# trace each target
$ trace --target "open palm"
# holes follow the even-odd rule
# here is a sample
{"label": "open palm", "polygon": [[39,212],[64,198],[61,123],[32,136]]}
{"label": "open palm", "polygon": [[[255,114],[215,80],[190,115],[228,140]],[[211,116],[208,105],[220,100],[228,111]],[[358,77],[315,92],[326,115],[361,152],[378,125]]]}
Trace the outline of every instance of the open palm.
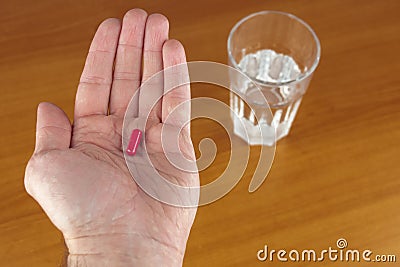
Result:
{"label": "open palm", "polygon": [[[77,92],[73,128],[63,110],[50,103],[41,103],[38,108],[36,145],[34,153],[26,169],[25,182],[27,192],[35,198],[53,222],[63,232],[70,255],[69,262],[95,262],[97,257],[101,257],[101,263],[95,266],[115,266],[134,263],[141,266],[152,266],[158,263],[164,266],[181,265],[189,232],[197,209],[173,207],[158,201],[147,195],[133,180],[125,162],[121,139],[123,119],[129,102],[143,81],[164,68],[186,62],[183,46],[176,40],[168,40],[168,21],[164,16],[157,14],[148,16],[143,10],[133,9],[126,14],[122,24],[116,19],[105,20],[99,27],[92,42]],[[163,176],[182,185],[195,186],[199,183],[197,173],[190,173],[179,170],[169,163],[163,152],[161,141],[161,129],[171,111],[183,101],[190,99],[190,90],[188,86],[183,86],[166,94],[154,109],[148,110],[151,95],[162,95],[164,88],[160,87],[151,92],[140,91],[137,106],[137,120],[141,119],[141,114],[149,114],[144,141],[155,168]],[[195,158],[189,134],[189,127],[185,126],[179,140],[180,147],[191,160]],[[185,121],[190,109],[177,114],[183,117],[173,121],[178,124],[170,127],[180,128],[179,121]],[[149,168],[139,165],[135,168]]]}

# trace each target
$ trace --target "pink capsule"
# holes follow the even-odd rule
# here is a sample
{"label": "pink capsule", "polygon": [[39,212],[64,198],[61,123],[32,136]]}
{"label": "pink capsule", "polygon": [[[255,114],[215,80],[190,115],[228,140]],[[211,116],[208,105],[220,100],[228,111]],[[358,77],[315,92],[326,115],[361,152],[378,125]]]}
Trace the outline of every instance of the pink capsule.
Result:
{"label": "pink capsule", "polygon": [[134,129],[132,132],[128,145],[127,150],[126,148],[126,153],[131,156],[135,155],[141,139],[142,133],[142,131],[138,129]]}

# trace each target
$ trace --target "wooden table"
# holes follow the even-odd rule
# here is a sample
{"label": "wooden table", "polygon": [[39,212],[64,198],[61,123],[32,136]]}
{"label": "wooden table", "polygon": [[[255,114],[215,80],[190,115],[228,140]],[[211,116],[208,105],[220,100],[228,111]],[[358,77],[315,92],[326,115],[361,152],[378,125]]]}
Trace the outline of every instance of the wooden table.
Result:
{"label": "wooden table", "polygon": [[[229,31],[236,21],[250,13],[262,10],[280,10],[295,14],[309,23],[319,36],[322,46],[322,59],[300,109],[290,136],[279,142],[274,163],[266,181],[258,191],[250,195],[247,190],[253,168],[249,167],[243,179],[227,196],[216,202],[200,208],[189,239],[184,266],[348,266],[345,262],[296,263],[258,262],[256,253],[266,245],[273,249],[327,249],[330,245],[335,249],[337,239],[346,238],[350,249],[371,249],[376,254],[395,254],[400,262],[400,166],[399,162],[400,128],[400,0],[375,0],[227,1],[219,0],[187,1],[104,1],[58,1],[50,0],[38,1],[17,0],[0,2],[0,82],[1,86],[0,193],[0,266],[57,266],[63,253],[62,237],[39,207],[26,193],[23,186],[24,168],[33,150],[36,105],[41,101],[50,101],[62,107],[71,118],[76,87],[92,35],[100,21],[108,17],[121,17],[130,8],[141,7],[150,12],[161,12],[170,18],[171,37],[181,40],[186,48],[189,60],[207,60],[227,63],[226,42]],[[228,147],[222,146],[215,163],[200,175],[203,183],[223,171]],[[193,136],[195,143],[210,132],[216,143],[223,142],[224,135],[221,129],[209,132],[203,130],[200,123],[194,123]],[[227,94],[219,90],[206,90],[193,96],[204,95],[228,101]],[[252,158],[257,156],[257,149],[252,149]],[[398,266],[392,263],[378,266]],[[353,265],[366,266],[366,262]]]}

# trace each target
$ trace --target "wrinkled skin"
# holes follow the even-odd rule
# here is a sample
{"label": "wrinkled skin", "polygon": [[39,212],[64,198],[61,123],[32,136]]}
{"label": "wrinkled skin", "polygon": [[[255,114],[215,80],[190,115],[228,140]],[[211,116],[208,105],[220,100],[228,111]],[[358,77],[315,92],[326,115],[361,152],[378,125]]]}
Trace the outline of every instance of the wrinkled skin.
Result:
{"label": "wrinkled skin", "polygon": [[[28,193],[38,202],[54,224],[63,233],[69,253],[68,265],[73,266],[153,266],[157,264],[164,266],[177,266],[181,265],[189,232],[194,220],[196,209],[175,207],[164,204],[147,195],[133,180],[125,162],[121,140],[123,118],[130,99],[142,83],[152,75],[166,67],[186,62],[184,49],[177,40],[168,40],[168,20],[160,14],[147,15],[143,10],[133,9],[125,15],[122,24],[116,19],[107,19],[99,27],[92,42],[77,92],[73,127],[63,111],[53,104],[41,103],[38,108],[36,143],[35,151],[26,168],[25,185]],[[199,182],[197,173],[189,173],[178,170],[168,162],[161,147],[161,129],[169,112],[183,101],[190,99],[190,87],[184,86],[167,93],[150,113],[145,136],[145,140],[151,161],[156,162],[155,167],[165,178],[183,185],[196,186]],[[189,135],[189,127],[183,127],[179,143],[188,158],[195,159],[193,148]],[[136,116],[146,113],[147,92],[140,91]],[[156,93],[161,95],[163,90],[161,85]],[[187,116],[189,109],[177,116]],[[177,124],[186,118],[173,119]],[[183,125],[170,125],[177,128]],[[135,168],[144,168],[139,165]]]}

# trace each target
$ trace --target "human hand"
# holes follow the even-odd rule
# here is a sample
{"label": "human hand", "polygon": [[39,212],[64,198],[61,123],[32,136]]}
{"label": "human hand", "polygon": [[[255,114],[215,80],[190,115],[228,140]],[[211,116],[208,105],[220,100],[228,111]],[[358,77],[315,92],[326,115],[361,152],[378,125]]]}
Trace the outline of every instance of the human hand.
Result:
{"label": "human hand", "polygon": [[[48,103],[41,103],[38,108],[35,151],[26,168],[25,181],[26,190],[39,203],[56,227],[62,231],[69,252],[68,266],[153,266],[157,264],[164,266],[174,266],[181,265],[189,232],[194,220],[196,209],[175,207],[164,204],[147,195],[133,180],[125,162],[121,139],[123,118],[130,100],[143,81],[164,68],[177,64],[186,62],[184,50],[181,44],[175,40],[168,40],[168,21],[163,15],[155,14],[148,16],[143,10],[135,9],[126,13],[121,27],[118,19],[107,19],[99,27],[93,39],[77,91],[73,127],[63,111],[55,105]],[[144,138],[151,161],[156,163],[155,168],[165,178],[187,186],[199,186],[198,173],[191,173],[178,170],[167,161],[161,146],[161,128],[165,123],[165,119],[172,109],[184,101],[190,99],[190,87],[181,87],[166,94],[150,113]],[[178,143],[189,159],[194,160],[195,156],[189,134],[189,127],[183,127]],[[149,93],[163,94],[162,86],[157,92],[140,92],[138,110],[139,118]],[[182,116],[190,115],[190,110],[186,110]],[[182,125],[171,125],[176,128]]]}

